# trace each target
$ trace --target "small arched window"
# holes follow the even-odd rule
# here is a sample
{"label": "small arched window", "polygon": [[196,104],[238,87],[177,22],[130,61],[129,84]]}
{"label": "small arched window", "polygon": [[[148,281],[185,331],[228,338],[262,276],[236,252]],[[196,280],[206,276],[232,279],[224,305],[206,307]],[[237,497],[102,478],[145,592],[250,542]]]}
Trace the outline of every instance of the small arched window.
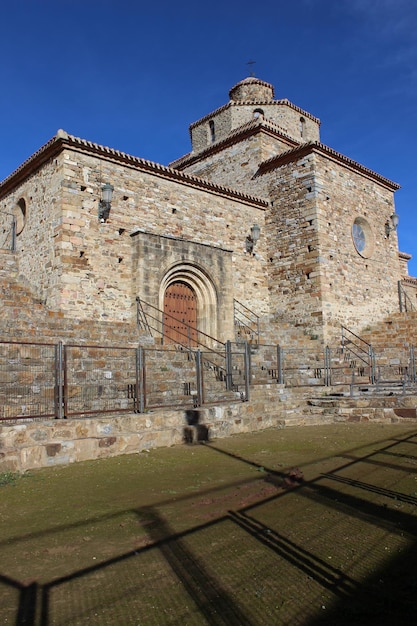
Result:
{"label": "small arched window", "polygon": [[215,142],[215,125],[213,120],[211,120],[209,121],[210,139],[211,143]]}
{"label": "small arched window", "polygon": [[25,225],[26,221],[27,213],[26,202],[24,198],[20,198],[16,204],[13,211],[15,221],[16,235],[19,235],[22,231]]}
{"label": "small arched window", "polygon": [[304,117],[300,117],[300,121],[299,126],[301,138],[305,136],[305,132],[306,122]]}
{"label": "small arched window", "polygon": [[259,119],[259,118],[263,119],[264,117],[264,112],[262,109],[258,108],[253,111],[253,115],[254,119]]}

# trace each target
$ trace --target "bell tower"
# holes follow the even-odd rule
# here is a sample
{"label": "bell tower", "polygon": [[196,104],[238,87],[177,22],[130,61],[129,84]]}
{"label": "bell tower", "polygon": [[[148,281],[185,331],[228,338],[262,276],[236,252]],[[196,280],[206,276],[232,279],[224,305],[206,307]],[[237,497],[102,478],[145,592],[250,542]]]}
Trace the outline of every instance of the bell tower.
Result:
{"label": "bell tower", "polygon": [[286,99],[275,100],[273,85],[251,75],[238,83],[229,90],[229,102],[216,110],[190,125],[190,130],[193,156],[213,145],[228,139],[244,126],[253,122],[262,123],[270,125],[270,130],[275,130],[297,142],[297,144],[309,141],[320,141],[319,133],[320,121],[309,113],[294,105]]}

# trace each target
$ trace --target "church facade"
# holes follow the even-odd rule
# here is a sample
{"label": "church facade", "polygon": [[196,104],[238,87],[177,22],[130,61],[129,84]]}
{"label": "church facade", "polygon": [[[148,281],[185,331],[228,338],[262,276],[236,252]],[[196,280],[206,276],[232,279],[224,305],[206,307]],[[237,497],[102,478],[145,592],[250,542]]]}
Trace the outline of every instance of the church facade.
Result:
{"label": "church facade", "polygon": [[251,76],[231,88],[228,103],[190,125],[192,151],[167,167],[69,135],[61,130],[0,184],[0,217],[3,234],[12,233],[21,275],[44,308],[74,319],[132,324],[136,318],[138,299],[152,309],[162,325],[162,314],[184,322],[183,328],[165,330],[165,340],[173,342],[191,328],[219,341],[234,340],[236,302],[259,319],[260,342],[296,346],[307,337],[328,343],[340,334],[341,324],[358,333],[370,322],[381,320],[399,310],[399,284],[403,284],[415,302],[415,283],[407,277],[407,255],[398,251],[394,194],[399,185],[321,143],[319,119],[285,99],[275,99],[273,85]]}

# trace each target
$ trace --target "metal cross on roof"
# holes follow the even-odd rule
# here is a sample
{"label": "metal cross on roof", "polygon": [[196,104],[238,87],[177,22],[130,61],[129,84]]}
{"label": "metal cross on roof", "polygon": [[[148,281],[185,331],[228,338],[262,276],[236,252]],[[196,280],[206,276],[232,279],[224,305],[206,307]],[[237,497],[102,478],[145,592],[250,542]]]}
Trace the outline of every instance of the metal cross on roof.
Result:
{"label": "metal cross on roof", "polygon": [[252,66],[257,63],[255,62],[257,61],[250,60],[250,61],[246,63],[251,67],[250,76],[253,77],[255,76],[255,74],[251,66]]}

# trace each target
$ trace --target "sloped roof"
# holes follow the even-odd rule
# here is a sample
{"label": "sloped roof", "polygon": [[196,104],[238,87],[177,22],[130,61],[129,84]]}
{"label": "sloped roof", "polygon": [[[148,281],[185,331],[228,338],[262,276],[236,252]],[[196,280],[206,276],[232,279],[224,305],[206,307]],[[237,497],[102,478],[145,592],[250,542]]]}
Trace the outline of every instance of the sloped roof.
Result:
{"label": "sloped roof", "polygon": [[282,128],[270,120],[263,118],[255,118],[233,130],[227,137],[211,144],[204,149],[196,153],[190,152],[170,163],[170,166],[180,169],[205,158],[210,155],[220,151],[229,146],[234,145],[244,140],[248,137],[254,134],[262,131],[281,139],[290,146],[298,146],[299,142],[292,137],[286,134]]}
{"label": "sloped roof", "polygon": [[355,161],[320,142],[308,142],[289,150],[279,155],[272,157],[260,164],[258,174],[261,175],[285,164],[293,161],[313,152],[340,163],[357,172],[379,183],[393,191],[398,190],[400,185],[392,181]]}
{"label": "sloped roof", "polygon": [[119,163],[138,170],[146,172],[203,190],[222,195],[263,208],[269,204],[267,200],[224,186],[220,185],[199,177],[181,172],[181,171],[104,146],[73,136],[62,130],[58,130],[57,134],[32,155],[4,180],[0,184],[0,199],[4,197],[36,171],[45,163],[65,149],[86,153]]}

